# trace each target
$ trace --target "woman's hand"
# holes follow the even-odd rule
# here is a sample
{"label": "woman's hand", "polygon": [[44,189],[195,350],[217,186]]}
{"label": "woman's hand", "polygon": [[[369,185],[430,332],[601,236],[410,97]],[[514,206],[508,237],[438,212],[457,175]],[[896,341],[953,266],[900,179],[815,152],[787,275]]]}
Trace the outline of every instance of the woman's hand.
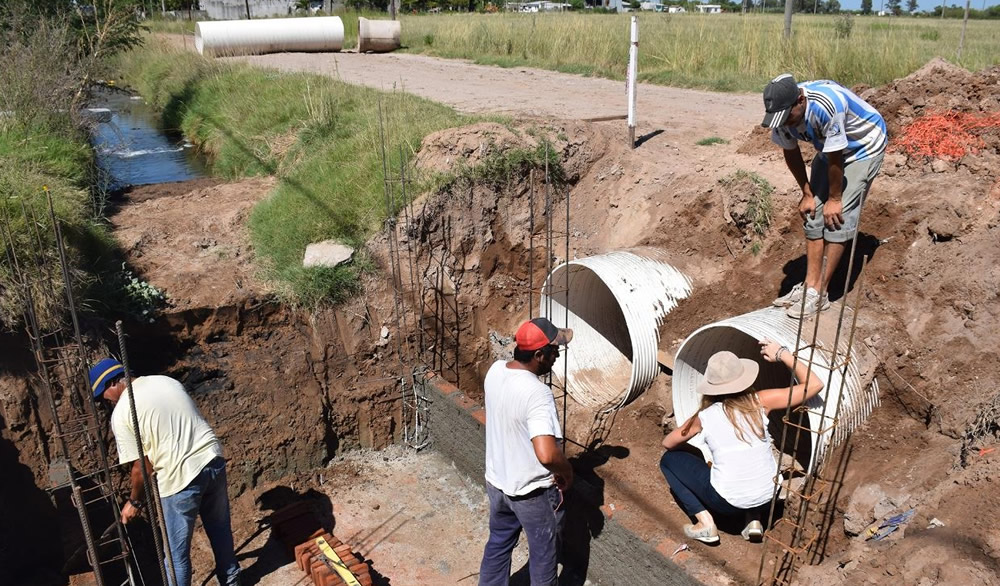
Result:
{"label": "woman's hand", "polygon": [[782,349],[785,348],[776,342],[766,339],[758,341],[761,347],[760,353],[765,360],[773,363],[778,362],[779,354],[787,352],[787,349]]}

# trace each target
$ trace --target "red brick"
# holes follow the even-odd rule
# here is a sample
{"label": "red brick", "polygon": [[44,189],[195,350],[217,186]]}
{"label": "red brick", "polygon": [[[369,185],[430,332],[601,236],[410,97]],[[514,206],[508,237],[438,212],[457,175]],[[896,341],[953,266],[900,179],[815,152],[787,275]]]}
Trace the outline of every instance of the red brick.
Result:
{"label": "red brick", "polygon": [[475,410],[471,413],[472,417],[479,421],[482,425],[486,426],[486,413],[484,409],[480,408]]}

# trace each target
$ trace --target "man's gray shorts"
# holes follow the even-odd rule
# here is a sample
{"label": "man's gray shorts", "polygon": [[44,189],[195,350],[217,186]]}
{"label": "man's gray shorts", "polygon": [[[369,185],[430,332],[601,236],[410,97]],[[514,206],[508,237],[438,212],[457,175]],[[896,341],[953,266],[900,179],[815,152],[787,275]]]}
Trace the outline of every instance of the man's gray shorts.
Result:
{"label": "man's gray shorts", "polygon": [[843,223],[838,230],[825,229],[823,214],[823,205],[829,196],[828,162],[825,156],[818,155],[812,160],[810,182],[816,205],[815,213],[812,219],[807,219],[804,223],[805,235],[808,240],[823,239],[828,242],[847,242],[853,239],[858,228],[861,210],[870,188],[882,165],[884,152],[867,159],[846,164],[844,171],[844,185],[842,193]]}

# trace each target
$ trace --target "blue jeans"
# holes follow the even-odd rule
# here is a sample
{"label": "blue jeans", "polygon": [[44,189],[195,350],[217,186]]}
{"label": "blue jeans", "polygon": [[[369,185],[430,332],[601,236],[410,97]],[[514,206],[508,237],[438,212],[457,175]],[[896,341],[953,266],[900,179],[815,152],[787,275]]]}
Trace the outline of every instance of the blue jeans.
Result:
{"label": "blue jeans", "polygon": [[756,516],[762,513],[766,515],[771,503],[750,509],[741,509],[731,504],[717,492],[711,484],[709,467],[703,459],[691,453],[683,451],[666,451],[660,459],[660,469],[685,513],[692,517],[697,513],[707,510],[713,513],[728,516],[747,515]]}
{"label": "blue jeans", "polygon": [[557,583],[557,554],[560,545],[563,516],[562,493],[554,486],[534,491],[522,497],[510,497],[487,482],[487,490],[490,503],[489,538],[484,550],[480,571],[479,586],[508,585],[511,572],[511,554],[518,541],[520,532],[523,527],[528,542],[529,552],[529,573],[532,586],[551,586]]}
{"label": "blue jeans", "polygon": [[[225,466],[225,459],[218,457],[209,462],[195,478],[180,492],[160,499],[168,538],[168,546],[172,557],[177,586],[191,586],[190,546],[196,517],[200,515],[215,557],[216,573],[220,585],[238,586],[240,570],[235,554],[231,525]],[[167,572],[170,581],[170,570],[168,565]]]}

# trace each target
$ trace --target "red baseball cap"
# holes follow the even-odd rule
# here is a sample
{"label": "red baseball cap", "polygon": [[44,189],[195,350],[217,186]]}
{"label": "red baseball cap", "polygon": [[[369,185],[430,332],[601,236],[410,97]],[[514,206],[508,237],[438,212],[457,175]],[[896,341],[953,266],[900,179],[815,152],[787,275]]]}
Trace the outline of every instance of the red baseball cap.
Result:
{"label": "red baseball cap", "polygon": [[570,329],[561,329],[552,324],[548,319],[539,317],[523,323],[518,329],[515,335],[516,346],[520,349],[526,351],[534,351],[549,345],[564,345],[570,343],[574,332]]}

